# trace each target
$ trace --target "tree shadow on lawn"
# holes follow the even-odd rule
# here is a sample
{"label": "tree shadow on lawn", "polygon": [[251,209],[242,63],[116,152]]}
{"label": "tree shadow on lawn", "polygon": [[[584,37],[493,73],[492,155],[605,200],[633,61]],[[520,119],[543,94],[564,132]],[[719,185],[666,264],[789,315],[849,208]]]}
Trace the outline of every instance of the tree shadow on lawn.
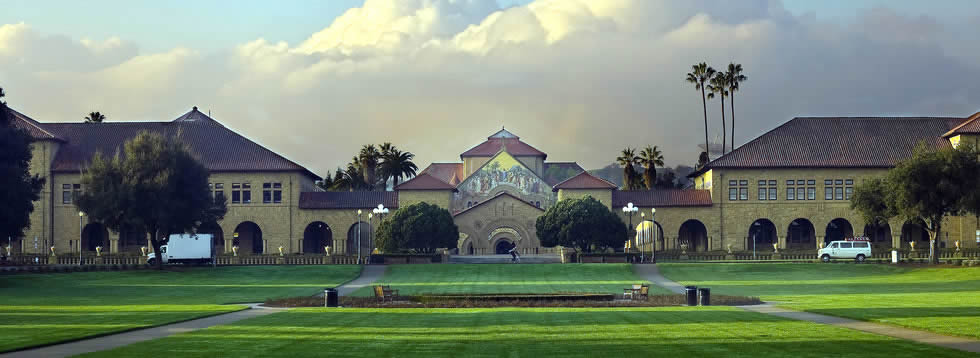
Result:
{"label": "tree shadow on lawn", "polygon": [[803,309],[807,312],[843,317],[858,317],[869,320],[882,320],[904,318],[952,317],[959,317],[963,318],[974,317],[980,317],[980,307],[904,307],[900,308],[838,308],[816,309]]}

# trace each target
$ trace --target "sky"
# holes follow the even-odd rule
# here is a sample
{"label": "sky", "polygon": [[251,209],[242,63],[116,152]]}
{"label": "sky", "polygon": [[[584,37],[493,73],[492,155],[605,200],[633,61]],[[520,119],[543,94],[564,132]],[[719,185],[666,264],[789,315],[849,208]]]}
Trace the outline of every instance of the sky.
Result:
{"label": "sky", "polygon": [[[704,61],[717,68],[741,62],[749,79],[735,96],[736,144],[741,144],[796,116],[881,116],[890,115],[965,116],[980,110],[980,42],[974,39],[980,8],[979,1],[827,0],[656,1],[652,0],[413,0],[169,1],[163,2],[107,0],[85,2],[7,0],[0,15],[0,82],[10,106],[42,122],[80,121],[90,110],[105,113],[110,121],[171,120],[197,105],[223,124],[322,175],[347,162],[362,144],[389,141],[417,155],[417,164],[458,161],[458,155],[504,126],[557,161],[577,161],[586,168],[598,168],[612,162],[623,147],[660,146],[669,165],[694,164],[704,131],[700,93],[683,80],[692,64]],[[708,101],[708,128],[712,138],[721,138],[721,103]]]}

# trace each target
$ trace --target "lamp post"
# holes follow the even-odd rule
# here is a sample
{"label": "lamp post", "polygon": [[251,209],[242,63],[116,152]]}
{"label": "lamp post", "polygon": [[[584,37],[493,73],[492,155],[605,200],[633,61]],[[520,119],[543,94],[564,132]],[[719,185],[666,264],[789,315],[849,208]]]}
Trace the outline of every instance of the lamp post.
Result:
{"label": "lamp post", "polygon": [[383,206],[385,205],[382,204],[378,204],[378,206],[372,209],[372,214],[375,216],[379,217],[379,226],[383,218],[383,216],[388,213],[389,213],[389,209]]}
{"label": "lamp post", "polygon": [[640,213],[641,217],[641,223],[642,231],[640,234],[641,243],[639,243],[638,248],[641,254],[641,259],[640,261],[641,263],[645,261],[644,252],[642,246],[642,242],[644,242],[647,240],[645,220],[645,213],[642,212]]}
{"label": "lamp post", "polygon": [[[369,212],[368,216],[369,220],[369,237],[368,239],[370,243],[373,243],[373,218],[374,214]],[[369,252],[369,255],[373,253],[373,249],[372,252]]]}
{"label": "lamp post", "polygon": [[78,216],[79,214],[79,238],[78,242],[79,258],[79,266],[83,265],[82,264],[82,245],[81,247],[82,240],[82,236],[83,234],[82,229],[83,217],[87,214],[83,213],[85,212],[79,211]]}
{"label": "lamp post", "polygon": [[357,212],[358,221],[357,222],[357,234],[356,232],[357,237],[356,242],[357,240],[357,264],[361,265],[361,239],[360,241],[361,232],[360,227],[362,210],[358,209]]}
{"label": "lamp post", "polygon": [[653,239],[651,243],[651,262],[655,264],[656,263],[655,246],[659,238],[659,232],[658,227],[655,220],[656,210],[655,208],[651,208],[651,220],[653,223],[653,227],[650,229],[653,230],[654,235]]}
{"label": "lamp post", "polygon": [[629,202],[627,205],[622,208],[622,210],[629,218],[629,226],[627,232],[627,240],[629,240],[628,234],[629,235],[630,230],[634,229],[632,226],[632,216],[635,212],[639,211],[639,208],[634,206],[632,202]]}

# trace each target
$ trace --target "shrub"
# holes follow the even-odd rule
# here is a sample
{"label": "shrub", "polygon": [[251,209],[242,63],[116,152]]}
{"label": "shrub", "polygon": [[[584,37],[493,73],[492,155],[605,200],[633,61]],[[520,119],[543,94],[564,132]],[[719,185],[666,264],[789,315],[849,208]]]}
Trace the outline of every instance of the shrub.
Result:
{"label": "shrub", "polygon": [[388,219],[380,223],[375,240],[376,247],[386,253],[411,251],[431,253],[437,248],[455,247],[459,236],[458,230],[448,210],[427,203],[423,202],[397,209]]}
{"label": "shrub", "polygon": [[541,216],[537,218],[535,227],[542,246],[549,247],[561,246],[574,248],[580,252],[591,252],[597,250],[601,251],[607,248],[618,248],[623,247],[627,239],[627,229],[625,223],[607,207],[594,198],[588,196],[580,199],[568,199],[560,201],[551,207]]}

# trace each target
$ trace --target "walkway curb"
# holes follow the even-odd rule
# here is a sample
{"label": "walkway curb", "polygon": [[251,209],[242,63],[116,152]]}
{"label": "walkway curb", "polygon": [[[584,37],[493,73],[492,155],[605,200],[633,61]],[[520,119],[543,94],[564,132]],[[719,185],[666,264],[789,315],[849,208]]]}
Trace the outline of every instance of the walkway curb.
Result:
{"label": "walkway curb", "polygon": [[[836,326],[890,337],[903,339],[926,344],[976,353],[980,353],[980,341],[968,338],[942,335],[929,332],[904,328],[896,326],[812,313],[798,311],[777,307],[772,302],[761,305],[745,306],[735,306],[743,310],[791,319]],[[684,293],[684,286],[663,276],[654,264],[633,264],[634,272],[641,275],[650,282],[676,293]]]}

